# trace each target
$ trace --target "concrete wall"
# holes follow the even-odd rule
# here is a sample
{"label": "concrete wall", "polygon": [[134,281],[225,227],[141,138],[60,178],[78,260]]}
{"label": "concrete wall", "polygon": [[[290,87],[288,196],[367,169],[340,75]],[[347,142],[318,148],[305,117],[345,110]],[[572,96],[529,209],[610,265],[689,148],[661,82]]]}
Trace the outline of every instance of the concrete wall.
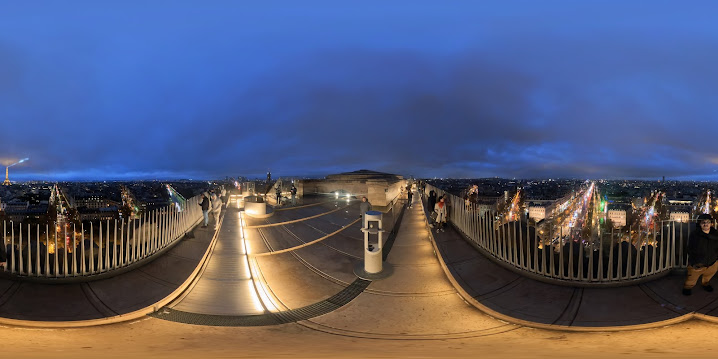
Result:
{"label": "concrete wall", "polygon": [[401,187],[406,185],[406,180],[400,180],[390,181],[382,179],[369,179],[367,180],[303,180],[295,182],[297,189],[297,195],[301,197],[314,194],[329,194],[338,191],[347,192],[358,198],[366,195],[372,206],[385,207],[400,194]]}

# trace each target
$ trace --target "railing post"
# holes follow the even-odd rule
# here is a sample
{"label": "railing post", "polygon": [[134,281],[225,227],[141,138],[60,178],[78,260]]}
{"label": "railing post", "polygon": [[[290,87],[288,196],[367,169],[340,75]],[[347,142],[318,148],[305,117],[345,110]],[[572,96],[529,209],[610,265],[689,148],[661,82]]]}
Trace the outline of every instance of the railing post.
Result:
{"label": "railing post", "polygon": [[105,252],[104,268],[105,270],[109,270],[111,265],[111,262],[109,257],[110,251],[110,222],[108,218],[106,221]]}
{"label": "railing post", "polygon": [[99,245],[98,252],[98,261],[97,265],[98,269],[96,270],[100,273],[103,272],[104,268],[103,247],[103,231],[102,222],[100,219],[99,224],[99,237],[98,241]]}
{"label": "railing post", "polygon": [[118,258],[118,266],[124,266],[126,263],[125,242],[124,229],[125,227],[124,218],[122,218],[120,224],[120,254]]}
{"label": "railing post", "polygon": [[517,231],[520,233],[520,230],[517,230],[518,223],[518,221],[514,221],[513,231],[511,235],[512,252],[511,256],[512,254],[513,265],[516,266],[519,260],[518,259],[518,249],[517,247],[521,245],[518,242],[518,238]]}
{"label": "railing post", "polygon": [[141,217],[135,219],[132,224],[133,232],[133,236],[132,240],[133,242],[131,263],[134,263],[137,259],[138,255],[139,247],[141,244],[140,231],[136,226],[137,223],[141,221]]}
{"label": "railing post", "polygon": [[23,247],[22,249],[23,243],[22,222],[20,222],[19,227],[19,236],[18,253],[18,257],[19,261],[18,266],[18,272],[21,276],[22,275],[24,271],[24,266],[23,251]]}
{"label": "railing post", "polygon": [[601,282],[605,281],[604,265],[602,264],[604,263],[603,259],[604,243],[604,239],[605,233],[601,233],[599,239],[599,254],[598,259],[599,263],[598,270],[598,278],[599,282]]}
{"label": "railing post", "polygon": [[[568,267],[563,264],[565,264],[564,249],[566,245],[564,241],[563,234],[563,226],[559,225],[558,228],[558,260],[560,264],[558,270],[557,274],[559,278],[564,279],[569,279],[567,271]],[[549,243],[549,252],[551,256],[551,271],[554,271],[554,254],[553,237],[551,235]]]}
{"label": "railing post", "polygon": [[608,278],[611,282],[615,279],[614,276],[613,265],[614,267],[613,258],[614,250],[614,246],[618,243],[620,247],[620,241],[615,240],[615,229],[612,225],[611,228],[611,233],[609,250],[608,269]]}
{"label": "railing post", "polygon": [[[538,227],[534,225],[534,241],[532,245],[534,254],[533,256],[532,271],[534,273],[538,273],[539,270],[538,265],[538,254],[540,237],[538,235]],[[529,237],[528,233],[527,235],[527,239]],[[543,244],[541,247],[543,248]]]}
{"label": "railing post", "polygon": [[74,223],[73,224],[73,231],[72,235],[73,249],[72,253],[73,261],[73,276],[77,276],[78,272],[77,259],[77,255],[76,250],[77,252],[76,233],[76,227]]}
{"label": "railing post", "polygon": [[584,247],[585,247],[582,241],[581,240],[580,234],[580,230],[576,232],[578,232],[579,244],[579,248],[578,269],[578,277],[580,281],[584,281],[584,271],[583,267],[584,259]]}
{"label": "railing post", "polygon": [[[686,257],[683,252],[683,247],[684,249],[683,242],[683,223],[681,223],[681,227],[679,233],[679,243],[678,249],[679,253],[678,260],[679,266],[682,267],[687,264]],[[671,257],[671,262],[674,266],[675,260],[676,259],[672,258]],[[688,229],[688,230],[690,234],[690,225]]]}
{"label": "railing post", "polygon": [[64,234],[62,242],[63,242],[63,277],[67,277],[68,275],[68,260],[67,256],[68,248],[67,244],[68,240],[67,231],[67,226],[66,222],[63,226],[63,234]]}
{"label": "railing post", "polygon": [[54,273],[54,277],[59,277],[59,257],[58,252],[59,250],[57,238],[58,234],[57,227],[57,222],[54,222],[54,227],[53,225],[54,231],[54,267],[53,265]]}
{"label": "railing post", "polygon": [[38,223],[36,226],[36,251],[35,262],[36,264],[35,269],[35,273],[37,277],[41,277],[40,256],[40,239],[39,232],[40,228]]}
{"label": "railing post", "polygon": [[81,223],[81,262],[80,267],[81,265],[81,271],[82,275],[86,275],[87,271],[86,264],[85,245],[84,228],[84,223]]}
{"label": "railing post", "polygon": [[50,243],[49,238],[49,226],[50,225],[46,224],[46,233],[45,244],[46,248],[45,252],[46,254],[45,256],[44,277],[50,277],[49,253],[49,247]]}
{"label": "railing post", "polygon": [[94,248],[94,233],[93,222],[90,222],[90,251],[89,262],[90,264],[89,273],[92,274],[95,272]]}
{"label": "railing post", "polygon": [[147,252],[147,244],[146,246],[147,236],[145,232],[146,232],[148,228],[147,219],[147,213],[145,212],[140,223],[141,241],[140,255],[138,259],[138,260],[143,259]]}
{"label": "railing post", "polygon": [[593,240],[593,235],[591,235],[588,240],[588,246],[589,244],[588,251],[588,280],[589,282],[594,280],[595,274],[593,268],[593,255],[596,251],[594,250],[595,244]]}
{"label": "railing post", "polygon": [[117,255],[117,226],[118,222],[116,218],[114,219],[113,236],[112,258],[111,264],[112,262],[112,265],[111,265],[113,269],[117,268],[119,263],[119,259]]}

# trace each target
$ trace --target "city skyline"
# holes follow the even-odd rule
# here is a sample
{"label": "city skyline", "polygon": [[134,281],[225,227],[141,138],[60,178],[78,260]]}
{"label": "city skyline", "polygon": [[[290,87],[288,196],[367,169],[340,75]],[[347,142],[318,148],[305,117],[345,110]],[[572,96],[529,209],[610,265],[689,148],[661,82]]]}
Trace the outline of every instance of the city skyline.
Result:
{"label": "city skyline", "polygon": [[200,5],[191,2],[155,3],[126,2],[113,4],[77,1],[35,7],[24,3],[0,5],[0,161],[5,167],[24,158],[32,159],[9,169],[11,181],[50,180],[214,179],[229,176],[263,177],[269,169],[276,176],[320,176],[363,168],[424,178],[541,178],[718,180],[718,154],[712,147],[718,128],[715,94],[718,29],[709,10],[718,6],[710,2],[694,2],[687,6],[673,2],[591,1],[570,4],[560,1],[459,2],[439,5],[426,2],[340,4],[324,1],[278,4],[244,5],[227,1]]}

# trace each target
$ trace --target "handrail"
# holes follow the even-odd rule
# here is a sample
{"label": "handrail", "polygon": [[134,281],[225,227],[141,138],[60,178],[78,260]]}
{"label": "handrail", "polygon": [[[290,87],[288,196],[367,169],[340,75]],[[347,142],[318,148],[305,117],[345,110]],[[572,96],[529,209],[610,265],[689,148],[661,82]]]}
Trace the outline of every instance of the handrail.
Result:
{"label": "handrail", "polygon": [[486,210],[473,203],[468,203],[459,197],[427,183],[424,193],[425,199],[431,190],[448,198],[448,220],[463,234],[464,238],[485,255],[502,266],[533,278],[554,283],[584,286],[606,286],[627,285],[654,279],[667,274],[674,269],[684,269],[687,264],[686,244],[695,224],[673,221],[661,221],[659,226],[641,233],[631,232],[627,234],[613,230],[588,240],[582,239],[574,233],[543,233],[535,226],[523,221],[498,222],[496,212]]}
{"label": "handrail", "polygon": [[73,224],[70,231],[69,225],[60,226],[55,222],[52,229],[46,224],[44,229],[38,224],[34,226],[19,224],[8,221],[3,222],[3,240],[7,249],[7,259],[6,270],[12,278],[23,279],[35,279],[53,282],[63,282],[69,279],[91,280],[103,278],[120,273],[170,248],[202,220],[202,214],[199,204],[200,196],[195,196],[180,206],[170,205],[152,211],[135,220],[110,220],[100,221],[98,227],[91,221],[88,228],[82,223],[79,229]]}

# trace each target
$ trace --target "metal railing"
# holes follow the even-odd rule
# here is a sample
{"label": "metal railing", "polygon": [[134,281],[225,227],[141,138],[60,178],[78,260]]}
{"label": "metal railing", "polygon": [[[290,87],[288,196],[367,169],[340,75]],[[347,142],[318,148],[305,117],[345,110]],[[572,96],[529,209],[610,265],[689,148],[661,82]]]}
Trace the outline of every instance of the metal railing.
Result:
{"label": "metal railing", "polygon": [[73,224],[35,225],[14,223],[8,220],[3,223],[3,238],[7,252],[6,271],[15,276],[42,278],[64,278],[96,276],[127,267],[144,260],[167,248],[180,239],[202,220],[202,213],[199,203],[200,195],[187,200],[182,206],[171,205],[151,211],[134,220],[108,220],[81,224],[79,229]]}
{"label": "metal railing", "polygon": [[448,200],[448,220],[476,247],[495,262],[538,279],[547,279],[552,282],[580,284],[627,284],[659,277],[674,269],[685,268],[687,264],[687,244],[690,234],[696,227],[694,222],[685,223],[673,221],[657,222],[651,229],[635,228],[620,231],[613,229],[609,232],[591,236],[587,239],[577,231],[564,232],[560,226],[557,232],[549,226],[548,231],[526,221],[500,222],[495,211],[482,210],[475,203],[468,203],[459,197],[427,184],[424,194],[425,199],[431,189]]}

